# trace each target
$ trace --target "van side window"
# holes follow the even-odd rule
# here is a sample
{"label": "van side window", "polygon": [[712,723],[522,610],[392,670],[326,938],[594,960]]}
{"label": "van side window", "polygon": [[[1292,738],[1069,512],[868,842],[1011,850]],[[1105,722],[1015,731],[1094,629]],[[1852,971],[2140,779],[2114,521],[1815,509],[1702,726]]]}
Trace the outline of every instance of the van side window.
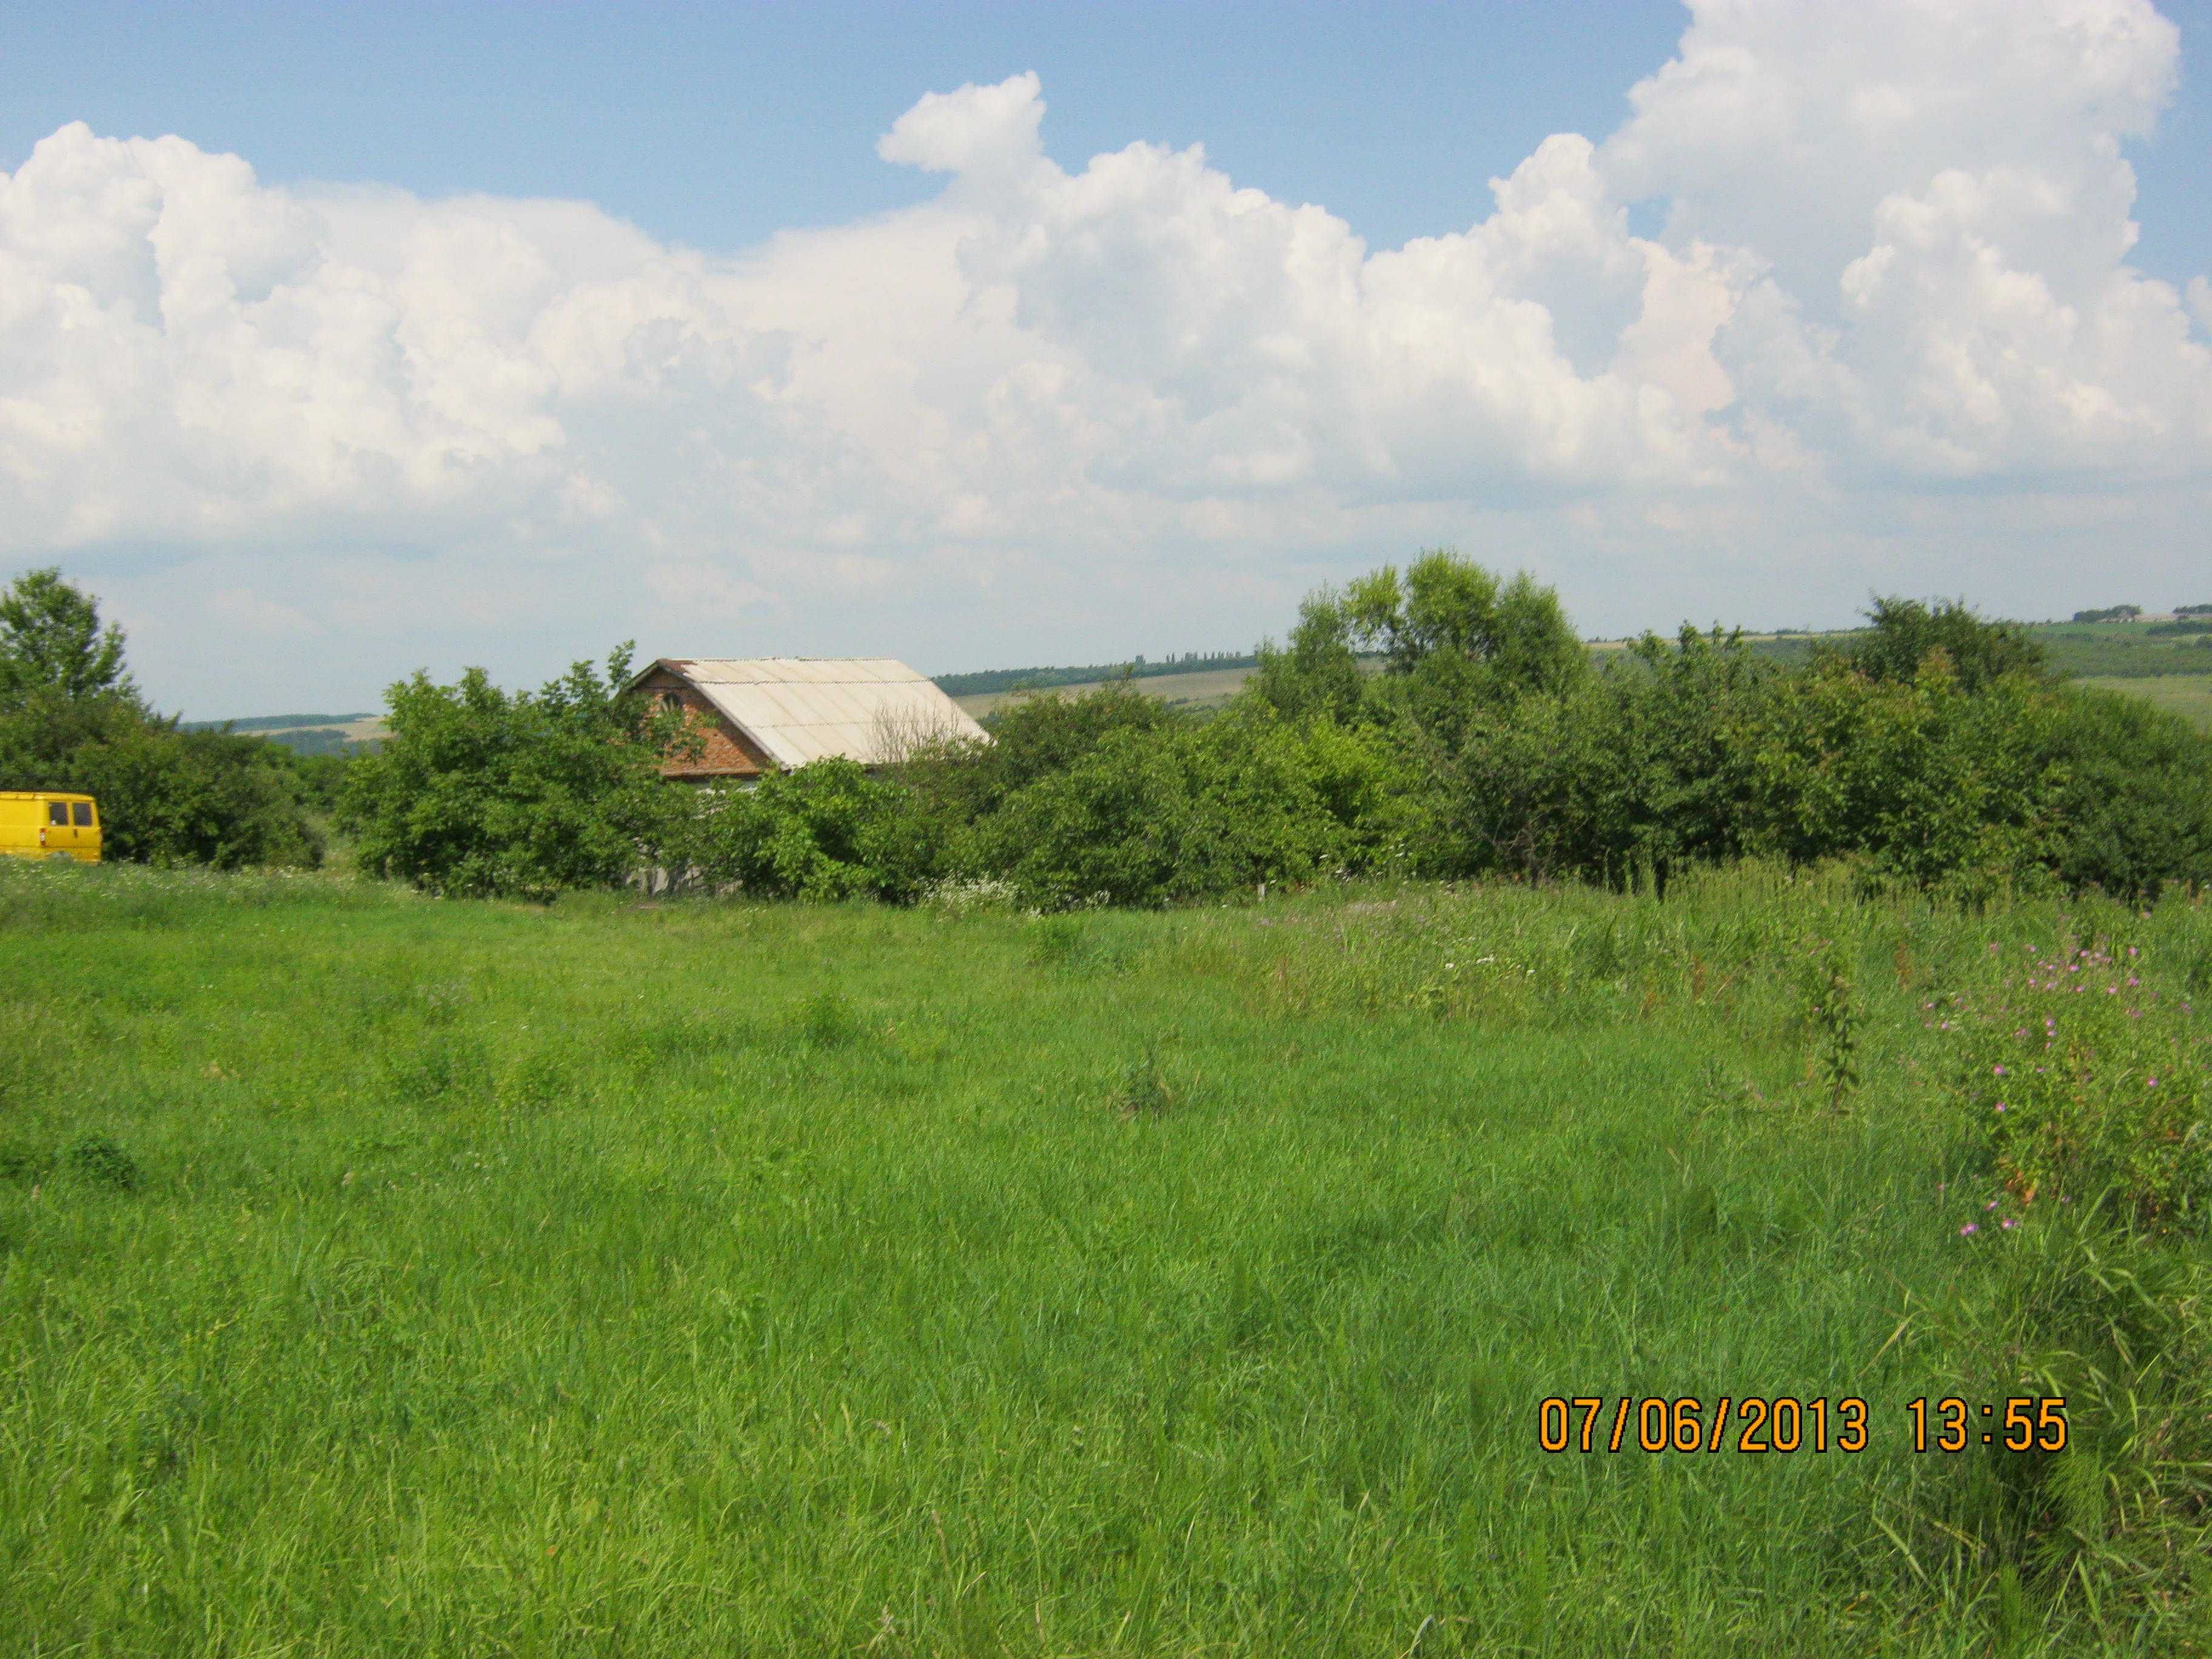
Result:
{"label": "van side window", "polygon": [[72,803],[72,809],[74,825],[80,828],[91,827],[93,821],[92,804],[88,802]]}
{"label": "van side window", "polygon": [[54,826],[65,827],[69,826],[69,803],[57,801],[49,803],[49,824]]}

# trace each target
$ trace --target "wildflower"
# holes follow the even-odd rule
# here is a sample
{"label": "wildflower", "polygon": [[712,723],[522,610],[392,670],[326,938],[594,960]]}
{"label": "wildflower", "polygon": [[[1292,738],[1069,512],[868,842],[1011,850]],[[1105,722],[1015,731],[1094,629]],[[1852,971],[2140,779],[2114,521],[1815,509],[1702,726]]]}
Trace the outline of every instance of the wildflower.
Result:
{"label": "wildflower", "polygon": [[2003,1113],[2007,1109],[2005,1103],[2002,1102],[1997,1102],[1994,1109],[1996,1113]]}
{"label": "wildflower", "polygon": [[2150,1076],[2146,1079],[2146,1086],[2154,1088],[2158,1086],[2158,1079],[2154,1076]]}
{"label": "wildflower", "polygon": [[2008,1230],[2019,1225],[2018,1218],[2005,1218],[2001,1224],[2002,1229]]}
{"label": "wildflower", "polygon": [[1995,1209],[1999,1200],[1994,1198],[1985,1204],[1984,1208],[1985,1212]]}
{"label": "wildflower", "polygon": [[1971,1236],[1978,1231],[1978,1224],[1971,1221],[1961,1226],[1959,1231],[1960,1236]]}
{"label": "wildflower", "polygon": [[1993,1075],[2001,1076],[2006,1075],[2006,1069],[2002,1064],[1993,1066]]}

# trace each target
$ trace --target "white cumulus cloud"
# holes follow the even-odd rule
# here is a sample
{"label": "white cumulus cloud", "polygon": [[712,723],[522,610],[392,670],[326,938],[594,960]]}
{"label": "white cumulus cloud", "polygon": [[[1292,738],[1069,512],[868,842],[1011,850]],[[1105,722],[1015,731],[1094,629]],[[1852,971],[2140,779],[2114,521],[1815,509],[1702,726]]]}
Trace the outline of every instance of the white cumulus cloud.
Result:
{"label": "white cumulus cloud", "polygon": [[[2142,0],[1875,0],[1845,9],[1704,0],[1674,59],[1637,87],[1618,132],[1552,137],[1503,179],[1486,218],[1394,249],[1370,249],[1342,219],[1239,186],[1202,153],[1136,143],[1071,172],[1047,157],[1044,91],[1035,75],[923,96],[879,141],[882,160],[945,176],[925,205],[721,256],[660,244],[589,204],[264,185],[245,159],[65,126],[0,181],[0,563],[61,562],[106,594],[133,629],[143,680],[204,710],[289,703],[466,659],[524,678],[627,633],[652,652],[888,651],[947,667],[1249,641],[1312,581],[1439,538],[1558,580],[1588,622],[1613,629],[1696,612],[1789,622],[1837,613],[1875,586],[1965,592],[2025,610],[2073,599],[2085,548],[2132,550],[2104,580],[2181,580],[2212,486],[2212,286],[2174,289],[2132,269],[2134,180],[2122,144],[2148,131],[2179,70],[2177,32]],[[1634,234],[1631,210],[1656,201],[1662,230]]]}

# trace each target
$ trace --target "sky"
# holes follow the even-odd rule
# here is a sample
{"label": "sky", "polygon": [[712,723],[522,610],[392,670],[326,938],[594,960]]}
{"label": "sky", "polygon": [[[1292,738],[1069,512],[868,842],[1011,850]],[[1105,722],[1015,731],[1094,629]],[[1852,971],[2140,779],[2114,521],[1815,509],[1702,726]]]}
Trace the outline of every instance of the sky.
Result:
{"label": "sky", "polygon": [[1698,623],[1840,626],[1875,592],[1954,595],[2009,616],[2212,599],[2212,8],[2124,0],[1521,4],[1480,5],[10,6],[0,16],[0,574],[57,563],[127,628],[137,677],[158,704],[196,718],[372,707],[394,678],[479,665],[519,685],[633,639],[641,655],[896,655],[930,672],[1240,648],[1286,630],[1305,592],[1439,544],[1552,582],[1589,635]]}

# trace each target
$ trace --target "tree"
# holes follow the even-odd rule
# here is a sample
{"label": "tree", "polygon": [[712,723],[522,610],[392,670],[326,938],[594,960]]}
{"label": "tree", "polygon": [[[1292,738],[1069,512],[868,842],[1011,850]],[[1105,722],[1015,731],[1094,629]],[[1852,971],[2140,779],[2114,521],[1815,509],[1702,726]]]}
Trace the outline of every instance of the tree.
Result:
{"label": "tree", "polygon": [[1923,601],[1878,595],[1868,614],[1871,624],[1842,654],[1848,665],[1877,682],[1912,682],[1929,653],[1940,651],[1947,657],[1962,690],[1978,693],[2008,674],[2021,674],[2038,679],[2047,678],[2045,647],[2016,623],[1984,620],[1962,600]]}
{"label": "tree", "polygon": [[380,752],[354,762],[343,799],[343,818],[356,832],[361,867],[441,894],[550,898],[562,890],[613,884],[648,859],[648,850],[679,832],[674,821],[690,804],[690,792],[665,781],[659,769],[665,750],[683,738],[681,714],[655,714],[642,696],[628,690],[629,646],[608,658],[604,678],[592,663],[580,662],[537,692],[503,693],[481,669],[470,669],[455,685],[435,685],[422,672],[387,689],[387,736]]}
{"label": "tree", "polygon": [[94,794],[100,803],[105,858],[165,864],[193,863],[227,868],[261,865],[313,866],[322,856],[322,841],[304,816],[288,757],[263,739],[213,732],[182,732],[174,720],[149,714],[125,669],[123,632],[100,624],[96,601],[47,568],[27,572],[0,594],[0,789],[76,791]]}
{"label": "tree", "polygon": [[[1425,551],[1403,574],[1389,565],[1356,580],[1342,591],[1323,588],[1307,597],[1286,652],[1264,647],[1254,694],[1285,714],[1352,719],[1364,705],[1381,701],[1370,714],[1407,713],[1448,748],[1455,748],[1475,708],[1534,693],[1562,694],[1588,673],[1587,654],[1553,591],[1522,572],[1508,581],[1446,548]],[[1364,681],[1357,664],[1362,654],[1383,658],[1379,685]]]}
{"label": "tree", "polygon": [[11,702],[43,689],[75,701],[109,693],[136,701],[136,691],[124,670],[124,634],[115,624],[101,629],[96,599],[63,580],[58,568],[49,567],[23,573],[0,596],[0,699]]}
{"label": "tree", "polygon": [[1504,693],[1564,690],[1586,667],[1586,653],[1565,618],[1554,591],[1540,586],[1524,571],[1504,584],[1491,572],[1445,548],[1425,551],[1401,576],[1389,565],[1352,583],[1342,603],[1356,646],[1384,653],[1389,672],[1409,677],[1441,660],[1479,668],[1487,690]]}
{"label": "tree", "polygon": [[0,789],[61,790],[90,793],[100,800],[106,859],[167,865],[201,864],[220,868],[266,866],[313,866],[322,860],[323,842],[301,811],[301,792],[284,750],[262,738],[222,732],[180,732],[173,720],[150,717],[132,701],[112,692],[72,699],[51,688],[42,688],[0,709]]}
{"label": "tree", "polygon": [[1325,587],[1308,595],[1300,606],[1300,620],[1291,632],[1287,648],[1278,648],[1270,640],[1259,646],[1257,670],[1249,684],[1253,696],[1286,716],[1304,719],[1323,714],[1341,720],[1355,717],[1365,695],[1350,617],[1342,594]]}

